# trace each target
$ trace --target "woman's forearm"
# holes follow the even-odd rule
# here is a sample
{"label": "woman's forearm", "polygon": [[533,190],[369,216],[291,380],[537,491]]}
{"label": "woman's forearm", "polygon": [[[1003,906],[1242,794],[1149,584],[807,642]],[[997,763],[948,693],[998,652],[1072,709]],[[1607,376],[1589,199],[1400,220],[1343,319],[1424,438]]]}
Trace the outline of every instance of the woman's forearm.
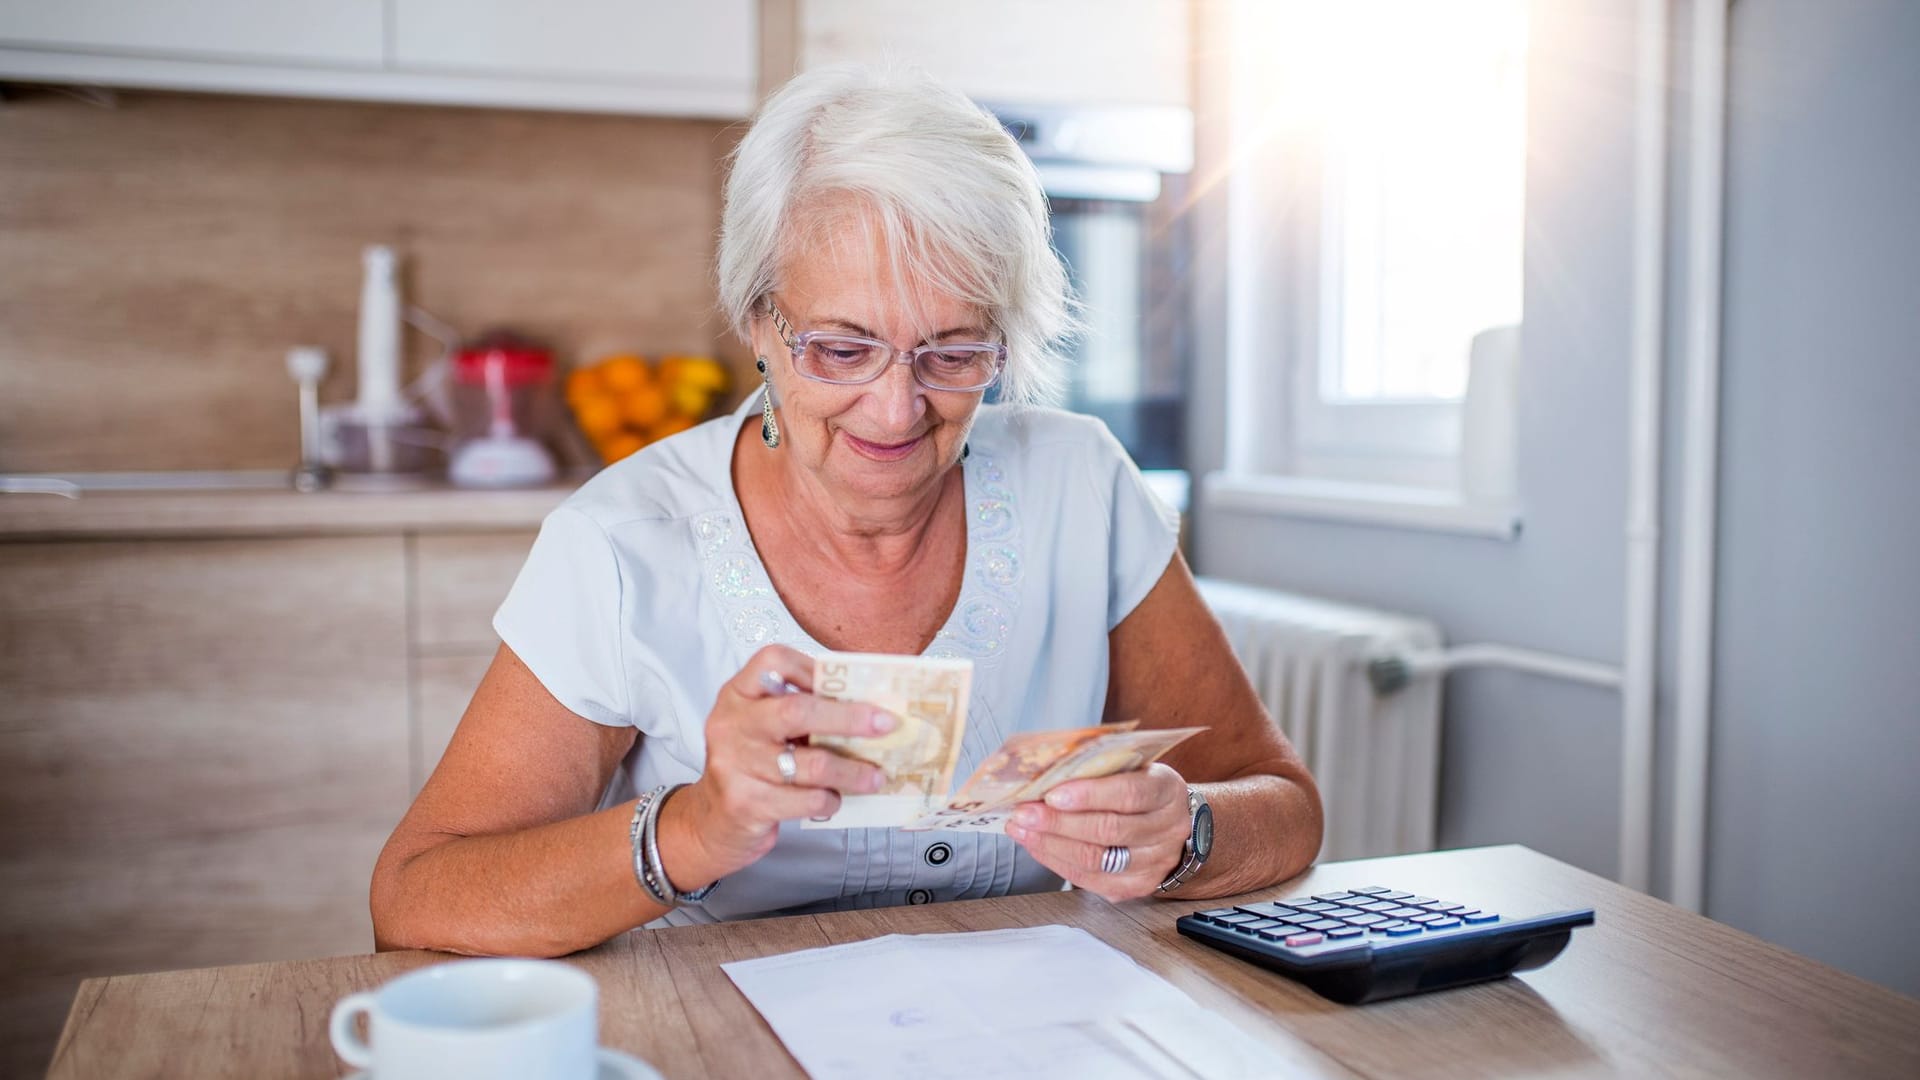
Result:
{"label": "woman's forearm", "polygon": [[1308,867],[1318,852],[1322,837],[1322,813],[1317,793],[1305,784],[1281,775],[1266,774],[1192,785],[1207,798],[1214,822],[1213,845],[1207,862],[1200,872],[1173,891],[1158,895],[1169,899],[1225,897],[1267,887],[1294,876]]}
{"label": "woman's forearm", "polygon": [[[587,948],[658,917],[666,909],[650,900],[635,879],[629,833],[633,802],[588,815],[507,833],[438,839],[409,853],[392,850],[403,841],[397,833],[376,869],[371,898],[376,944],[379,949],[427,948],[473,955],[557,956]],[[662,861],[674,866],[667,837],[662,836]]]}

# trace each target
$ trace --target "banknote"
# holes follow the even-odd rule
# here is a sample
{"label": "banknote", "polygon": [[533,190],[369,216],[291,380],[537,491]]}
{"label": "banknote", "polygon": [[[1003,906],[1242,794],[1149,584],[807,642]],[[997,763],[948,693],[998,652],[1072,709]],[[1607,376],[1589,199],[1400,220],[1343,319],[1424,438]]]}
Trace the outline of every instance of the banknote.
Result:
{"label": "banknote", "polygon": [[1138,730],[1135,721],[1077,729],[1020,733],[1012,736],[983,762],[954,798],[944,807],[902,826],[907,831],[939,830],[969,832],[1002,832],[1014,808],[1020,803],[1037,800],[1058,785],[1071,780],[1097,778],[1144,768],[1183,740],[1207,729],[1199,727]]}
{"label": "banknote", "polygon": [[815,658],[813,693],[830,699],[870,703],[891,712],[900,722],[893,732],[878,736],[813,736],[808,742],[879,767],[887,777],[886,785],[875,795],[846,795],[839,810],[829,818],[806,820],[802,827],[835,829],[900,826],[944,805],[948,800],[966,726],[973,666],[971,660],[883,654],[829,653]]}

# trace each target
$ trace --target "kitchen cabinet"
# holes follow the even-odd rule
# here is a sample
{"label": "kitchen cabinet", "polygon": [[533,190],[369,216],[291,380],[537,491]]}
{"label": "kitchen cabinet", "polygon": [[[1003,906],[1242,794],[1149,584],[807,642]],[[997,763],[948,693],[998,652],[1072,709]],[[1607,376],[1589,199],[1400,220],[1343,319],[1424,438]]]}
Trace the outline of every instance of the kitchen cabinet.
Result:
{"label": "kitchen cabinet", "polygon": [[756,101],[760,56],[758,34],[760,0],[545,0],[103,0],[0,0],[0,79],[305,97],[733,118],[747,116]]}
{"label": "kitchen cabinet", "polygon": [[754,10],[740,3],[687,3],[682,0],[545,0],[541,3],[476,3],[472,0],[391,0],[394,17],[393,59],[405,68],[483,71],[529,77],[592,78],[713,85],[718,88],[750,77],[754,54]]}
{"label": "kitchen cabinet", "polygon": [[840,62],[874,62],[890,57],[920,66],[980,101],[990,104],[1112,106],[1154,105],[1189,106],[1189,0],[976,0],[963,4],[900,3],[895,0],[800,0],[798,14],[796,67],[802,71]]}
{"label": "kitchen cabinet", "polygon": [[378,67],[384,60],[384,0],[98,0],[0,0],[0,39],[21,46],[77,51],[118,52],[184,58],[274,60]]}
{"label": "kitchen cabinet", "polygon": [[534,531],[509,531],[415,535],[409,538],[414,599],[409,646],[411,660],[412,790],[416,792],[436,765],[499,645],[491,626],[492,615],[504,599],[535,538]]}
{"label": "kitchen cabinet", "polygon": [[[366,891],[379,849],[438,758],[497,646],[489,623],[535,536],[531,523],[479,531],[401,528],[361,535],[313,534],[311,525],[272,534],[260,509],[234,508],[228,525],[257,535],[127,537],[102,496],[96,513],[107,534],[0,543],[0,857],[0,1075],[35,1075],[44,1068],[78,981],[85,976],[365,952],[373,943]],[[335,521],[328,528],[363,530],[368,524]]]}
{"label": "kitchen cabinet", "polygon": [[372,862],[408,800],[407,625],[403,543],[399,537],[0,544],[0,728],[0,923],[0,1073],[23,1075],[42,1069],[78,980],[87,975],[360,952],[372,944],[366,897]]}

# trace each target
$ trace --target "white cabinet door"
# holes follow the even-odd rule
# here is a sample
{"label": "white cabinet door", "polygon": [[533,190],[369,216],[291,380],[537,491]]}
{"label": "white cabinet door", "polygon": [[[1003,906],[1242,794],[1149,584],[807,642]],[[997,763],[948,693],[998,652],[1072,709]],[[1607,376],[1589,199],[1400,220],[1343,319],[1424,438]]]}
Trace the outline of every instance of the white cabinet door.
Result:
{"label": "white cabinet door", "polygon": [[0,0],[0,46],[118,52],[144,55],[264,61],[296,61],[378,67],[384,60],[384,0]]}
{"label": "white cabinet door", "polygon": [[403,69],[479,72],[546,78],[650,82],[752,88],[757,69],[756,0],[545,0],[539,4],[513,0],[392,0],[394,14],[393,63]]}
{"label": "white cabinet door", "polygon": [[1189,0],[969,0],[963,3],[920,3],[901,0],[803,0],[799,10],[798,66],[802,71],[839,62],[893,59],[917,65],[980,101],[999,104],[1116,106],[1189,104]]}

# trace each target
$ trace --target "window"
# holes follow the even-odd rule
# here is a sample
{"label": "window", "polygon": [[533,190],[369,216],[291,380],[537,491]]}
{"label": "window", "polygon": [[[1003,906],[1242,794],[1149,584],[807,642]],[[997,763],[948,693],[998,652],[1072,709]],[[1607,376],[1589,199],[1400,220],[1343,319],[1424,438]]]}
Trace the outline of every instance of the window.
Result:
{"label": "window", "polygon": [[1231,149],[1227,165],[1229,241],[1229,471],[1411,489],[1455,499],[1510,490],[1511,462],[1489,460],[1488,443],[1510,446],[1512,369],[1522,305],[1527,25],[1525,0],[1235,0],[1228,96]]}

